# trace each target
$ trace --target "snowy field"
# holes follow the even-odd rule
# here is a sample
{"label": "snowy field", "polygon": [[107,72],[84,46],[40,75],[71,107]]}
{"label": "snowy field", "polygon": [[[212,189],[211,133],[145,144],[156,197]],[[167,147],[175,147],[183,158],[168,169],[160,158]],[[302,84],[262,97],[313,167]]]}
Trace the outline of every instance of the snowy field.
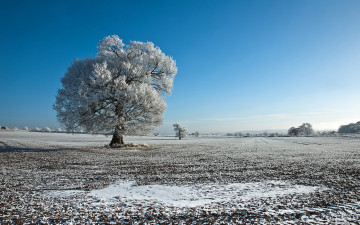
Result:
{"label": "snowy field", "polygon": [[125,142],[129,143],[148,144],[155,147],[151,150],[122,150],[105,148],[112,138],[100,135],[12,132],[0,132],[0,224],[141,224],[145,223],[150,224],[239,224],[243,223],[264,224],[297,224],[301,223],[314,224],[357,224],[360,219],[360,137],[283,137],[266,138],[262,137],[238,138],[214,136],[215,137],[188,138],[180,141],[173,137],[125,137]]}

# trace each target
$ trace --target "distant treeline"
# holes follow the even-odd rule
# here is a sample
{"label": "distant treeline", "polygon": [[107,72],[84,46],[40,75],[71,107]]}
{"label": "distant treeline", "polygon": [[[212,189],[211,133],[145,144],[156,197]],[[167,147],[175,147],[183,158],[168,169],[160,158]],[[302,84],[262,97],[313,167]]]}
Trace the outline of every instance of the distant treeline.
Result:
{"label": "distant treeline", "polygon": [[293,136],[306,136],[314,134],[314,131],[311,124],[309,123],[303,123],[303,124],[296,128],[295,127],[291,127],[288,131],[288,135]]}
{"label": "distant treeline", "polygon": [[338,133],[360,133],[360,121],[356,122],[358,123],[351,123],[347,125],[341,125],[339,129],[338,128]]}

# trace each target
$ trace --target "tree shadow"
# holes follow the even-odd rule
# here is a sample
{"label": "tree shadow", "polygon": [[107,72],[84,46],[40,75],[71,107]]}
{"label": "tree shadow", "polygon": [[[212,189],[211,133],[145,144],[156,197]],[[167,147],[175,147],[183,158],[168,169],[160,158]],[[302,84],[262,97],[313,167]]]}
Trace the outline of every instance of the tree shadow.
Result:
{"label": "tree shadow", "polygon": [[0,153],[5,153],[22,152],[51,152],[68,151],[73,150],[75,149],[67,148],[42,148],[44,149],[38,148],[34,148],[10,147],[6,147],[4,148],[0,148]]}

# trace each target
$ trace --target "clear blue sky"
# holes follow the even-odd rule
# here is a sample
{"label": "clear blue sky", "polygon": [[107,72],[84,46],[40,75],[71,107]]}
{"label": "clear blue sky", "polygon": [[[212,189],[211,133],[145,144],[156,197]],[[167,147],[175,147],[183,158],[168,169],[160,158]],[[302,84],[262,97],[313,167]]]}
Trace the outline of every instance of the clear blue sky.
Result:
{"label": "clear blue sky", "polygon": [[163,132],[171,131],[173,122],[184,123],[190,131],[213,132],[228,132],[246,130],[285,129],[306,122],[312,123],[315,129],[337,129],[339,125],[360,121],[360,1],[352,0],[298,1],[294,0],[252,1],[95,1],[9,1],[0,2],[0,125],[11,127],[45,127],[57,128],[56,113],[52,109],[57,89],[61,87],[60,79],[74,58],[94,57],[97,52],[96,47],[99,40],[108,35],[116,34],[127,43],[132,40],[151,41],[176,60],[178,68],[172,95],[167,97],[168,108],[164,115],[164,125],[158,129]]}

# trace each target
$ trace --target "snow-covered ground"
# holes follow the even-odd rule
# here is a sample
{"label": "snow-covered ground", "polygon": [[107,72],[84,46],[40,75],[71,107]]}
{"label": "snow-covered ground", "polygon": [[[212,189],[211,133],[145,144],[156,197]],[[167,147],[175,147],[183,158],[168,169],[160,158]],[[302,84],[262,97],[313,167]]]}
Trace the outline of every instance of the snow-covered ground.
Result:
{"label": "snow-covered ground", "polygon": [[151,150],[122,150],[105,148],[112,138],[100,135],[17,132],[0,132],[0,180],[0,223],[56,223],[65,224],[76,223],[80,224],[89,223],[147,223],[151,224],[186,223],[260,223],[264,224],[275,223],[287,224],[294,223],[314,223],[318,224],[339,223],[357,223],[360,218],[360,138],[350,137],[246,138],[234,138],[215,136],[179,140],[174,137],[125,137],[125,142],[144,143],[157,147]]}
{"label": "snow-covered ground", "polygon": [[16,143],[21,144],[32,146],[60,146],[64,147],[65,146],[69,147],[82,146],[103,146],[110,143],[111,137],[107,137],[103,135],[76,134],[58,133],[36,132],[6,132],[2,131],[4,132],[0,132],[0,140],[11,141],[16,147]]}
{"label": "snow-covered ground", "polygon": [[222,185],[221,184],[189,185],[174,186],[162,185],[136,185],[136,181],[119,181],[103,189],[93,190],[88,193],[86,191],[72,190],[61,191],[57,190],[46,192],[45,195],[55,197],[65,197],[82,194],[99,199],[103,204],[117,204],[120,202],[132,201],[160,203],[166,206],[182,207],[197,207],[220,203],[224,204],[232,202],[245,202],[251,200],[265,198],[274,198],[278,196],[283,196],[291,194],[306,194],[327,189],[323,187],[319,187],[299,185],[293,185],[287,182],[281,181],[249,182],[251,183],[234,183]]}
{"label": "snow-covered ground", "polygon": [[[0,132],[0,140],[3,139],[16,142],[21,140],[21,143],[29,145],[52,146],[82,147],[87,146],[98,147],[102,147],[109,144],[111,140],[112,136],[99,135],[83,134],[54,133],[40,132]],[[169,136],[125,136],[124,139],[126,143],[135,143],[140,144],[145,143],[151,145],[168,145],[201,144],[207,144],[216,143],[229,140],[234,139],[233,137],[215,136],[205,136],[198,138],[191,136],[187,138],[180,140],[178,138]]]}

